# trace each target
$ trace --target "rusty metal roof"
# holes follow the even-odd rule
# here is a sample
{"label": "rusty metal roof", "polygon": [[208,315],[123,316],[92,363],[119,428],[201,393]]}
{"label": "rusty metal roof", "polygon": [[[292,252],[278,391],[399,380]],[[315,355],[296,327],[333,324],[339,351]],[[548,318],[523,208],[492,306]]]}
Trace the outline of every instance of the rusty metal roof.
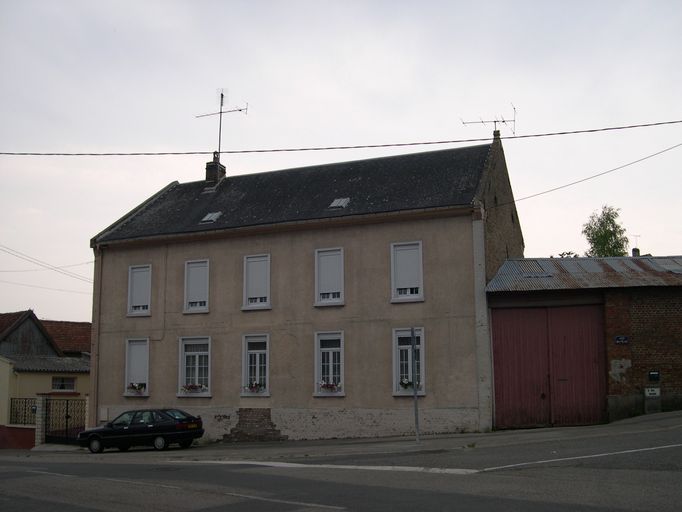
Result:
{"label": "rusty metal roof", "polygon": [[552,290],[611,288],[631,287],[682,286],[682,256],[652,257],[575,258],[530,258],[506,260],[486,288],[487,292],[535,291]]}

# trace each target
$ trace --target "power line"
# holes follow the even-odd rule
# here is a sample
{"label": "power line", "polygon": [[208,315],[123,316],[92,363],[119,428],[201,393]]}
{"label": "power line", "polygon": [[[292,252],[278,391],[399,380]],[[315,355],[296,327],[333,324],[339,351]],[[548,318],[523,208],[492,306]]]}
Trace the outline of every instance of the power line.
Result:
{"label": "power line", "polygon": [[67,276],[91,284],[93,280],[75,273],[61,269],[55,266],[28,255],[15,250],[1,244],[0,245],[0,251],[1,251],[21,259]]}
{"label": "power line", "polygon": [[78,294],[92,295],[92,292],[84,292],[80,291],[63,289],[46,287],[43,286],[33,285],[23,283],[19,283],[10,281],[0,280],[0,283],[2,283],[14,285],[47,290]]}
{"label": "power line", "polygon": [[[37,272],[41,272],[49,269],[19,269],[17,270],[0,270],[0,273],[16,273]],[[86,262],[78,263],[68,265],[56,266],[56,268],[63,269],[67,268],[71,268],[79,266],[82,266],[94,263],[94,259]]]}
{"label": "power line", "polygon": [[570,187],[574,185],[588,181],[596,178],[625,168],[655,157],[662,154],[682,146],[682,142],[656,152],[627,163],[587,177],[537,193],[494,206],[493,208],[505,206],[553,192],[559,190]]}
{"label": "power line", "polygon": [[[233,154],[295,152],[341,150],[404,147],[426,145],[437,145],[482,142],[491,141],[491,137],[449,140],[396,143],[311,147],[254,149],[238,150],[222,150],[219,154]],[[212,155],[214,151],[179,151],[177,152],[76,152],[71,153],[65,152],[0,152],[0,156],[65,156],[80,157],[87,156],[91,157],[132,156],[179,156],[202,155]],[[501,136],[500,139],[509,140],[592,133],[678,124],[682,123],[682,119],[658,122],[568,131],[547,132],[523,135]]]}

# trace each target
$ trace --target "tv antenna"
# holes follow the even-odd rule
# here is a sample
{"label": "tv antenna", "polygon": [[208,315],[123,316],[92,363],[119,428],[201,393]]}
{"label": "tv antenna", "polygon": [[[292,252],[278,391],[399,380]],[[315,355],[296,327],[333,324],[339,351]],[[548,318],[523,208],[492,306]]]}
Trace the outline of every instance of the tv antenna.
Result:
{"label": "tv antenna", "polygon": [[460,118],[463,125],[476,124],[482,124],[486,125],[493,122],[495,132],[497,129],[498,123],[506,126],[509,128],[513,135],[515,135],[516,111],[515,105],[511,104],[513,111],[513,119],[506,119],[503,117],[496,117],[491,120],[483,120],[482,118],[478,121],[465,121]]}
{"label": "tv antenna", "polygon": [[195,118],[199,118],[217,115],[219,115],[219,138],[217,156],[218,154],[218,162],[220,155],[221,151],[222,131],[222,118],[223,114],[229,113],[240,112],[244,112],[246,116],[248,113],[248,103],[246,103],[245,107],[240,107],[227,110],[223,110],[224,102],[224,93],[223,89],[220,89],[220,108],[218,112],[209,113],[195,116]]}

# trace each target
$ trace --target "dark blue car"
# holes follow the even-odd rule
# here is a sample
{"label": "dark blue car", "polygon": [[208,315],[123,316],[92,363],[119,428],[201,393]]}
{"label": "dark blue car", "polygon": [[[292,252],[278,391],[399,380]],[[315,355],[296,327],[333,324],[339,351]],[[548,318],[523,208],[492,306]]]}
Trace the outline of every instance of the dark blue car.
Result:
{"label": "dark blue car", "polygon": [[78,442],[80,446],[89,448],[92,453],[99,453],[106,448],[115,447],[124,452],[132,446],[152,446],[158,450],[163,450],[173,443],[177,443],[183,448],[189,448],[195,439],[201,438],[204,432],[201,416],[196,417],[178,409],[169,408],[167,409],[151,409],[126,411],[111,421],[102,426],[85,430],[78,434]]}

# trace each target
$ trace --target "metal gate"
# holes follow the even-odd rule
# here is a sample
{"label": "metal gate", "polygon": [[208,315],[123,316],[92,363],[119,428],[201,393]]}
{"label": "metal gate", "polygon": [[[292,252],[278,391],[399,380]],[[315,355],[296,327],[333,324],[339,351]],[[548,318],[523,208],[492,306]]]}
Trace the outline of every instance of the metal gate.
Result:
{"label": "metal gate", "polygon": [[492,316],[495,404],[495,428],[503,428],[591,424],[604,421],[606,405],[606,372],[602,306],[569,306],[556,307],[493,309]]}
{"label": "metal gate", "polygon": [[77,442],[77,436],[79,432],[85,429],[86,417],[86,400],[82,399],[65,399],[47,398],[45,404],[46,409],[45,414],[45,443],[74,444]]}

